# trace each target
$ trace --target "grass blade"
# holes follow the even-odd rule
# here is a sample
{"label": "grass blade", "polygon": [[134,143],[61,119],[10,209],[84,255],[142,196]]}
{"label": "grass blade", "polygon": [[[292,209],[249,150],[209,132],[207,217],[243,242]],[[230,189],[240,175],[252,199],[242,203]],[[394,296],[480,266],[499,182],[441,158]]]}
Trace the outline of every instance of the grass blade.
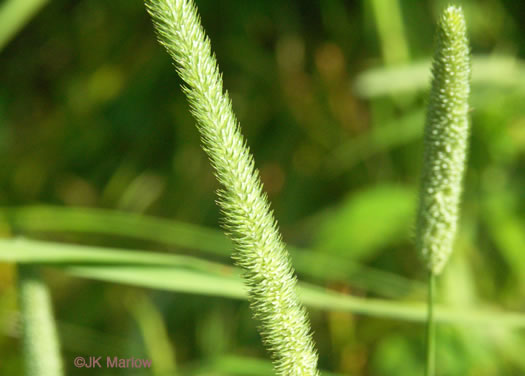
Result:
{"label": "grass blade", "polygon": [[[123,236],[135,239],[146,240],[179,248],[185,248],[229,259],[233,245],[220,231],[177,221],[112,210],[50,206],[28,206],[1,209],[6,222],[13,227],[15,232],[25,234],[43,232],[59,233],[70,232],[91,234],[92,233]],[[320,281],[345,281],[356,287],[387,297],[401,297],[413,293],[423,297],[425,289],[422,284],[397,275],[366,266],[348,258],[287,246],[295,267],[299,275],[314,278]],[[128,255],[133,258],[138,255]]]}
{"label": "grass blade", "polygon": [[[358,75],[353,86],[355,93],[362,98],[373,98],[390,95],[394,95],[403,92],[408,93],[427,89],[429,87],[430,69],[431,64],[430,59],[422,61],[395,67],[380,67],[367,70]],[[472,61],[472,85],[486,84],[498,87],[521,87],[525,81],[525,61],[510,56],[473,56]]]}
{"label": "grass blade", "polygon": [[42,7],[46,4],[48,0],[5,0],[0,7],[0,52],[4,47]]}
{"label": "grass blade", "polygon": [[[135,251],[122,251],[114,249],[24,240],[0,240],[0,261],[5,262],[39,263],[52,265],[72,276],[163,290],[234,299],[246,299],[246,293],[236,269],[222,264],[198,259],[194,257]],[[325,310],[344,311],[385,318],[414,321],[425,321],[425,306],[422,302],[414,303],[356,297],[333,292],[310,284],[300,283],[301,297],[305,304],[313,308]],[[436,307],[436,317],[438,321],[468,324],[496,325],[525,328],[525,315],[519,313],[495,312],[475,310],[461,310]],[[99,265],[104,262],[118,265]]]}
{"label": "grass blade", "polygon": [[[82,266],[68,266],[60,267],[63,271],[72,276],[116,283],[122,283],[137,286],[171,291],[223,297],[233,299],[247,299],[240,277],[235,275],[225,276],[205,274],[197,271],[181,270],[173,267],[129,266],[106,266],[84,265]],[[308,284],[300,283],[300,295],[304,304],[312,308],[331,311],[343,311],[383,318],[422,322],[426,321],[426,305],[422,303],[399,302],[380,299],[371,299],[352,296],[334,292]],[[493,312],[486,310],[462,310],[436,306],[435,311],[436,321],[466,325],[474,324],[481,325],[492,325],[511,328],[525,328],[525,315],[520,313],[502,312]]]}

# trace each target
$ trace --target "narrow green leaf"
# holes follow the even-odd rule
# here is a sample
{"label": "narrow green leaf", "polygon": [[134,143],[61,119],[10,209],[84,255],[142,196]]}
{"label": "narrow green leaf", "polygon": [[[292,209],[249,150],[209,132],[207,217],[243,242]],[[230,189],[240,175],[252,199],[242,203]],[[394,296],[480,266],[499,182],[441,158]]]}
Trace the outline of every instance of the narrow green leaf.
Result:
{"label": "narrow green leaf", "polygon": [[46,4],[48,0],[4,0],[0,6],[0,52],[8,42],[16,35],[18,31],[22,29],[25,24],[30,21],[33,16]]}
{"label": "narrow green leaf", "polygon": [[[178,248],[186,248],[229,259],[233,245],[220,231],[177,221],[111,210],[52,206],[29,206],[25,207],[11,207],[0,210],[0,217],[18,232],[23,234],[45,232],[65,232],[92,233],[124,236],[135,239],[148,240]],[[363,265],[348,258],[289,246],[288,248],[295,266],[299,274],[323,281],[346,281],[354,286],[388,297],[402,297],[414,292],[421,293],[425,288],[419,283],[400,276]],[[32,257],[39,257],[37,252],[28,258],[29,263]]]}
{"label": "narrow green leaf", "polygon": [[31,232],[65,232],[96,233],[125,236],[130,238],[146,240],[186,248],[199,250],[218,255],[229,256],[233,247],[231,242],[219,231],[178,221],[159,218],[121,211],[100,209],[61,207],[57,206],[29,206],[25,207],[14,207],[3,208],[0,212],[0,217],[18,232],[26,233]]}
{"label": "narrow green leaf", "polygon": [[[400,66],[371,68],[359,74],[354,83],[354,90],[356,94],[364,98],[372,98],[397,94],[403,92],[411,92],[424,90],[429,87],[429,73],[431,64],[430,59]],[[496,87],[522,87],[525,82],[525,61],[509,56],[477,56],[472,57],[472,85],[490,85]]]}
{"label": "narrow green leaf", "polygon": [[125,265],[133,264],[142,265],[152,265],[175,266],[210,272],[232,272],[232,268],[221,264],[203,260],[194,257],[145,251],[135,251],[112,248],[88,246],[60,243],[37,241],[25,239],[0,239],[0,261],[7,262],[49,264],[96,263],[105,263]]}
{"label": "narrow green leaf", "polygon": [[[181,270],[174,267],[132,266],[110,266],[86,265],[84,266],[64,266],[60,269],[73,276],[117,283],[122,283],[137,286],[172,291],[222,297],[234,299],[246,299],[247,295],[239,277],[234,275],[226,276],[205,274],[199,271]],[[422,303],[397,302],[379,299],[368,299],[341,294],[300,282],[300,295],[304,303],[308,306],[322,310],[351,312],[375,317],[422,322],[426,317],[426,306]],[[525,314],[475,309],[464,310],[452,309],[437,306],[436,311],[436,319],[441,322],[457,323],[464,325],[470,324],[525,328]]]}
{"label": "narrow green leaf", "polygon": [[[190,257],[147,253],[138,251],[120,251],[115,249],[91,247],[23,240],[0,240],[0,262],[15,262],[48,264],[60,269],[73,276],[156,289],[235,299],[246,299],[246,293],[238,274],[234,269],[225,265],[197,259]],[[425,306],[421,303],[398,302],[378,299],[366,299],[337,293],[310,285],[301,283],[301,296],[306,305],[319,309],[345,311],[380,317],[404,320],[420,321],[424,320]],[[511,327],[525,327],[525,315],[516,313],[494,312],[474,310],[463,311],[438,308],[438,320],[452,322],[490,324],[495,323]],[[117,264],[115,265],[97,265],[104,262]],[[99,257],[106,252],[107,256]]]}

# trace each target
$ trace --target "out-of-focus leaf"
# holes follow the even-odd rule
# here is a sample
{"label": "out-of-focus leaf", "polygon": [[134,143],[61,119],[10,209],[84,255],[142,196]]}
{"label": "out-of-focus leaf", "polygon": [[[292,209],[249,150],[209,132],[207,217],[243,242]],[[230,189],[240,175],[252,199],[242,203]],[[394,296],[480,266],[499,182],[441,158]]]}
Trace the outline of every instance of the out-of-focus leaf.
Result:
{"label": "out-of-focus leaf", "polygon": [[139,326],[148,356],[153,362],[152,372],[154,376],[161,376],[175,373],[176,366],[175,361],[175,349],[170,341],[168,331],[163,316],[152,301],[144,294],[133,294],[126,302],[131,313]]}
{"label": "out-of-focus leaf", "polygon": [[16,34],[47,2],[49,0],[4,0],[0,6],[0,52],[4,47]]}
{"label": "out-of-focus leaf", "polygon": [[[271,362],[267,360],[235,355],[225,355],[202,362],[199,366],[188,372],[188,374],[194,376],[215,374],[251,376],[270,376],[275,374],[273,366]],[[325,376],[337,376],[338,374],[322,370],[321,374]]]}
{"label": "out-of-focus leaf", "polygon": [[126,265],[152,265],[175,266],[197,270],[225,272],[232,273],[232,267],[194,257],[136,250],[128,250],[112,248],[88,246],[60,243],[37,241],[25,239],[0,239],[0,262],[7,262],[50,264],[100,263]]}
{"label": "out-of-focus leaf", "polygon": [[380,126],[374,126],[368,131],[357,137],[344,142],[328,155],[325,161],[328,175],[336,175],[348,170],[359,162],[375,154],[388,151],[411,142],[420,138],[423,134],[424,118],[424,113],[421,109],[409,113],[387,124]]}
{"label": "out-of-focus leaf", "polygon": [[[412,92],[426,89],[430,83],[430,60],[422,61],[401,66],[373,68],[359,74],[354,83],[354,90],[356,94],[364,98],[371,98],[388,95],[396,94],[402,92]],[[474,56],[472,59],[472,81],[473,85],[480,84],[487,84],[500,87],[517,87],[525,84],[525,62],[510,56]]]}
{"label": "out-of-focus leaf", "polygon": [[24,233],[33,232],[65,232],[98,233],[124,236],[136,239],[142,239],[187,248],[200,250],[220,255],[230,255],[232,248],[231,242],[221,232],[203,227],[178,221],[151,217],[129,212],[111,210],[49,206],[32,206],[28,207],[4,208],[0,213],[0,219],[12,226],[16,231]]}
{"label": "out-of-focus leaf", "polygon": [[407,238],[414,219],[416,197],[411,190],[400,186],[386,185],[381,185],[349,196],[344,202],[327,214],[319,229],[316,240],[316,247],[332,253],[343,255],[348,255],[357,260],[372,256],[384,247],[388,245]]}
{"label": "out-of-focus leaf", "polygon": [[[29,207],[5,208],[0,213],[0,217],[17,232],[23,234],[35,232],[65,232],[94,233],[125,236],[135,239],[144,239],[178,248],[187,248],[209,254],[230,258],[233,246],[223,233],[217,230],[173,220],[164,219],[112,210],[45,206],[31,206]],[[362,265],[349,258],[288,246],[294,266],[299,274],[323,281],[346,281],[354,286],[388,297],[400,297],[418,291],[423,291],[423,286],[419,283],[397,275]],[[122,261],[125,256],[130,263],[135,259],[149,259],[145,255],[139,256],[135,253],[128,255],[120,254],[115,255]],[[33,253],[30,257],[50,257],[55,254],[53,250],[46,255]],[[76,257],[67,253],[61,253],[56,257]],[[106,252],[105,257],[112,258],[115,252]]]}
{"label": "out-of-focus leaf", "polygon": [[[109,266],[87,265],[85,266],[62,266],[61,269],[73,276],[117,283],[122,283],[149,288],[237,299],[247,299],[246,292],[239,276],[235,275],[227,276],[204,273],[199,271],[181,270],[175,267],[129,266]],[[398,302],[379,299],[367,299],[338,293],[300,282],[300,295],[302,300],[306,305],[316,309],[352,312],[365,315],[394,319],[413,321],[424,321],[426,317],[426,305],[421,303],[414,303]],[[437,307],[436,312],[437,321],[471,324],[495,325],[511,327],[525,327],[525,315],[518,313],[485,311],[481,310],[460,310]]]}
{"label": "out-of-focus leaf", "polygon": [[[44,255],[51,250],[51,246],[41,246],[36,242],[21,241],[24,246],[18,246],[16,242],[3,240],[0,250],[0,261],[14,262],[18,259],[28,262],[34,256],[33,262],[53,263],[54,267],[60,269],[73,276],[156,289],[237,299],[246,299],[247,295],[239,274],[229,272],[227,267],[223,270],[216,264],[200,259],[196,268],[187,268],[196,264],[185,259],[180,265],[176,260],[171,265],[140,264],[130,264],[118,259],[116,255],[106,258],[101,257],[99,262],[113,262],[117,265],[92,264],[97,259],[86,250],[84,256],[89,264],[82,264],[82,255],[75,255],[76,266],[62,254],[59,258],[53,255],[46,260],[45,256],[35,257],[39,252]],[[379,299],[367,299],[338,293],[306,283],[300,283],[300,296],[304,303],[313,308],[328,310],[346,311],[379,317],[413,321],[424,321],[426,317],[426,304],[390,301]],[[439,307],[436,314],[438,320],[446,322],[489,324],[517,327],[525,327],[525,315],[517,313],[495,312],[475,310],[457,310]]]}
{"label": "out-of-focus leaf", "polygon": [[525,281],[525,275],[522,271],[525,270],[525,259],[524,255],[525,245],[525,221],[517,216],[515,209],[515,197],[508,193],[498,192],[491,195],[485,200],[482,220],[485,222],[487,230],[510,268],[521,281]]}
{"label": "out-of-focus leaf", "polygon": [[[110,333],[104,333],[91,328],[84,327],[73,323],[57,320],[57,326],[62,348],[67,349],[68,351],[88,354],[90,353],[125,354],[126,350],[129,345],[129,338],[114,335]],[[15,287],[7,289],[3,289],[0,298],[0,339],[7,342],[12,338],[21,338],[21,332],[20,313],[17,308],[17,293]]]}
{"label": "out-of-focus leaf", "polygon": [[419,355],[415,352],[416,348],[410,341],[410,339],[397,335],[386,336],[386,337],[380,341],[372,360],[372,366],[374,370],[374,374],[380,376],[386,376],[394,374],[411,375],[419,375],[423,373],[423,364]]}
{"label": "out-of-focus leaf", "polygon": [[402,17],[401,5],[399,0],[392,0],[387,2],[379,0],[371,0],[370,4],[374,15],[377,32],[380,40],[383,59],[387,65],[399,63],[404,63],[409,60],[409,48],[405,28]]}

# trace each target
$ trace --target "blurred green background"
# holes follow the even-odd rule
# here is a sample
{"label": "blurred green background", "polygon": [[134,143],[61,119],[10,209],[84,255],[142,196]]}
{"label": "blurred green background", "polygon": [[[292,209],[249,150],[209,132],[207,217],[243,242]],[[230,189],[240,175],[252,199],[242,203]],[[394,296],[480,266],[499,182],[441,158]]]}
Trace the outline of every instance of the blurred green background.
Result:
{"label": "blurred green background", "polygon": [[[246,302],[238,300],[238,287],[206,280],[210,269],[218,276],[236,276],[229,259],[230,245],[221,232],[215,193],[218,186],[205,155],[170,58],[157,42],[142,2],[122,0],[3,0],[0,4],[0,228],[0,262],[24,256],[7,238],[20,236],[41,241],[27,246],[37,251],[25,261],[47,263],[43,270],[51,290],[68,375],[271,375],[272,371]],[[293,262],[302,281],[357,297],[386,299],[401,305],[425,301],[424,272],[412,242],[422,151],[422,135],[435,21],[447,2],[396,0],[342,1],[196,1],[238,117],[287,243],[293,246]],[[464,7],[473,53],[471,142],[461,218],[455,252],[439,284],[439,303],[460,310],[484,310],[493,314],[490,324],[442,324],[438,326],[438,375],[524,375],[525,329],[503,325],[499,312],[525,310],[525,57],[525,3],[511,0],[453,1]],[[355,310],[323,307],[309,308],[322,370],[347,375],[422,375],[424,325],[389,316],[356,314]],[[23,374],[16,297],[16,264],[0,263],[0,374]],[[193,257],[176,271],[145,266],[149,253],[129,267],[128,255],[111,249],[104,254],[114,260],[76,260],[74,247],[50,261],[55,246],[44,248],[48,241],[151,252],[168,257],[174,253]],[[154,370],[75,369],[72,362],[75,356],[113,355],[151,358]]]}

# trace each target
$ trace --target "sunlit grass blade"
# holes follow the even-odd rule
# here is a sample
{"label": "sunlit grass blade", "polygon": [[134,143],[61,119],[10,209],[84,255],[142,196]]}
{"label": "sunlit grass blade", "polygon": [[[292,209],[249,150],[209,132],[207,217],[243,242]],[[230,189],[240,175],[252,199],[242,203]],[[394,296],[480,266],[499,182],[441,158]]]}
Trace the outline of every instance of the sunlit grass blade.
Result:
{"label": "sunlit grass blade", "polygon": [[9,207],[1,209],[0,216],[12,227],[15,232],[25,234],[33,232],[53,232],[60,233],[71,232],[91,234],[103,234],[121,236],[180,247],[187,248],[229,257],[233,246],[226,236],[220,231],[178,221],[154,217],[128,212],[113,210],[52,206],[26,206],[24,207]]}
{"label": "sunlit grass blade", "polygon": [[[229,258],[234,245],[220,231],[178,221],[112,210],[51,206],[4,207],[0,212],[0,216],[18,233],[24,234],[41,233],[68,233],[116,235],[168,245],[177,249],[189,249],[215,256]],[[367,266],[344,257],[288,246],[296,270],[301,275],[321,281],[331,281],[335,280],[346,281],[353,286],[387,297],[400,297],[414,293],[422,295],[424,288],[422,284],[398,275]],[[109,256],[101,257],[112,257],[113,252],[108,252]],[[136,255],[130,255],[132,260]]]}
{"label": "sunlit grass blade", "polygon": [[[5,262],[17,261],[52,265],[74,276],[150,288],[203,295],[239,299],[245,299],[246,295],[237,272],[229,266],[189,257],[172,257],[173,255],[142,253],[138,251],[121,251],[113,249],[40,242],[3,240],[0,247],[0,261]],[[307,305],[321,309],[346,311],[388,318],[423,321],[425,312],[423,303],[398,302],[378,299],[367,299],[340,294],[310,285],[301,284],[302,291],[301,295]],[[450,310],[437,308],[437,320],[456,322],[491,323],[501,323],[505,326],[525,327],[525,315],[501,312]],[[104,258],[98,258],[102,252],[111,254]],[[115,263],[115,265],[96,265],[104,262]],[[146,264],[146,256],[150,257],[150,263]],[[121,253],[120,257],[112,253]]]}
{"label": "sunlit grass blade", "polygon": [[384,1],[378,0],[373,0],[369,2],[375,19],[376,28],[380,42],[383,59],[386,65],[393,65],[399,63],[403,63],[409,60],[409,46],[405,29],[405,24],[402,18],[401,4],[399,0]]}
{"label": "sunlit grass blade", "polygon": [[204,260],[195,257],[154,252],[79,245],[63,243],[48,242],[24,239],[0,239],[0,262],[34,263],[45,264],[103,263],[125,265],[133,264],[140,265],[153,265],[176,266],[197,270],[203,270],[209,272],[233,272],[233,268],[222,264]]}
{"label": "sunlit grass blade", "polygon": [[[247,299],[246,292],[239,277],[235,275],[215,275],[199,271],[185,270],[174,267],[134,266],[113,266],[85,265],[71,266],[65,265],[58,268],[71,276],[156,289],[179,292],[236,299]],[[423,322],[426,318],[426,305],[422,303],[399,302],[387,300],[362,298],[338,293],[308,284],[300,283],[300,295],[304,304],[310,307],[322,310],[351,312],[364,315],[387,319],[418,321]],[[520,313],[492,311],[488,309],[475,309],[461,310],[437,306],[435,309],[436,321],[465,325],[475,325],[498,326],[512,328],[525,328],[525,314]]]}
{"label": "sunlit grass blade", "polygon": [[0,6],[0,52],[4,47],[28,21],[49,1],[47,0],[4,0]]}
{"label": "sunlit grass blade", "polygon": [[[230,266],[190,256],[139,250],[133,250],[52,242],[24,239],[0,239],[0,261],[7,262],[49,264],[69,264],[82,263],[128,265],[172,266],[218,274],[232,274],[239,273],[237,269]],[[327,257],[321,260],[316,256],[315,252],[308,252],[299,259],[298,266],[304,266],[309,265],[312,275],[324,276],[327,269],[331,271],[333,278],[344,278],[345,273],[353,273],[357,284],[369,286],[370,282],[365,279],[365,274],[370,273],[374,276],[374,289],[393,292],[404,290],[417,292],[423,288],[415,282],[405,285],[404,278],[397,281],[388,273],[384,273],[371,268],[361,268],[357,271],[334,258]],[[310,267],[315,264],[315,268]]]}
{"label": "sunlit grass blade", "polygon": [[[429,85],[430,59],[418,62],[394,67],[384,67],[372,68],[359,74],[355,80],[353,86],[357,95],[364,98],[374,98],[382,96],[398,94],[403,92],[407,93],[427,89]],[[522,87],[525,83],[525,61],[509,56],[477,56],[472,57],[472,85],[490,85],[496,87]]]}

